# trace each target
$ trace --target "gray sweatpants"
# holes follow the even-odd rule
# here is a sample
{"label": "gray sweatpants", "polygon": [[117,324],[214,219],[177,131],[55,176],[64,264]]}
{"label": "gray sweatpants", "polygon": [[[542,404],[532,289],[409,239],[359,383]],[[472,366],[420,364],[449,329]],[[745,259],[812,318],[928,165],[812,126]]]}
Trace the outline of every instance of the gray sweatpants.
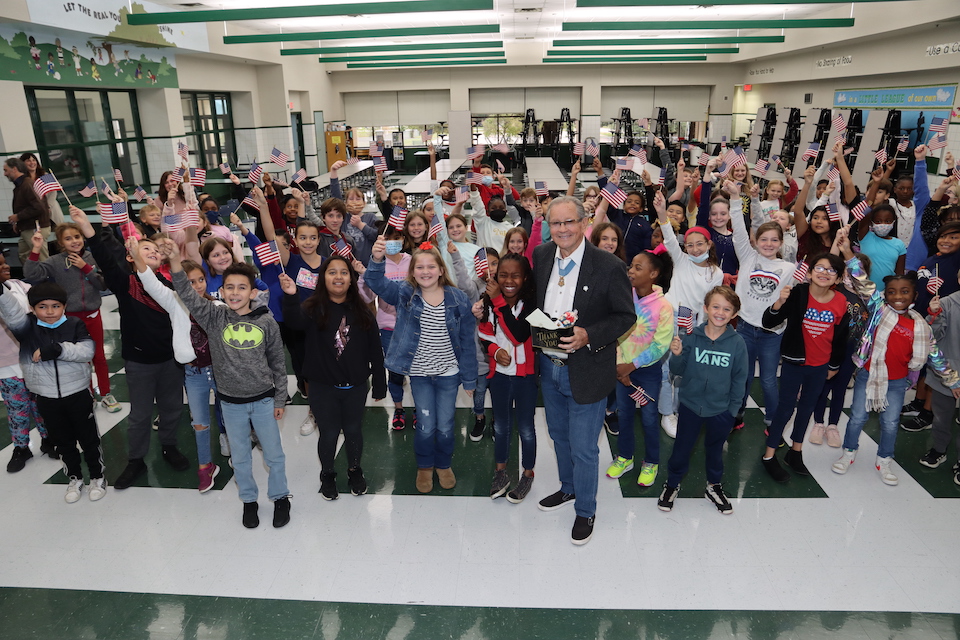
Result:
{"label": "gray sweatpants", "polygon": [[[953,425],[957,400],[950,395],[944,395],[932,389],[931,398],[931,406],[933,414],[932,432],[933,448],[940,452],[946,452],[949,446]],[[958,431],[956,443],[958,456],[960,456],[960,431]]]}
{"label": "gray sweatpants", "polygon": [[162,446],[177,446],[177,431],[183,407],[183,392],[184,372],[174,359],[158,364],[147,364],[125,361],[125,369],[131,407],[127,423],[129,459],[139,459],[145,457],[149,449],[154,402],[160,415],[159,439]]}

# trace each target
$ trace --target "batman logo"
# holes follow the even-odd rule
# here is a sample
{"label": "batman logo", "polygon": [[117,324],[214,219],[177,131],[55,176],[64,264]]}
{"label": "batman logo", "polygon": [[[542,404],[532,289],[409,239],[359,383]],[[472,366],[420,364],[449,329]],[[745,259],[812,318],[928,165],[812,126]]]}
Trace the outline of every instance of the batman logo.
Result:
{"label": "batman logo", "polygon": [[243,322],[227,325],[222,332],[222,339],[224,343],[233,348],[238,349],[249,349],[258,347],[263,343],[264,337],[264,333],[262,329],[254,324]]}

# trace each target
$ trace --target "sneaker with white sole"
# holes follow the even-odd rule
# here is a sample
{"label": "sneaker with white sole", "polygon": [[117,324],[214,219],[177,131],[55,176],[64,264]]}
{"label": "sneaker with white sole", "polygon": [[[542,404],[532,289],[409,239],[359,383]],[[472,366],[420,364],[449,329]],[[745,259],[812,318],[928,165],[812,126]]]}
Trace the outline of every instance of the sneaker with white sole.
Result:
{"label": "sneaker with white sole", "polygon": [[661,426],[664,431],[669,437],[674,438],[676,437],[677,427],[677,418],[676,414],[670,414],[668,415],[663,415],[661,419]]}
{"label": "sneaker with white sole", "polygon": [[891,457],[877,457],[875,466],[879,473],[882,481],[883,482],[888,485],[894,486],[898,484],[898,477],[892,472],[891,467],[893,460]]}
{"label": "sneaker with white sole", "polygon": [[88,497],[90,501],[97,501],[101,499],[106,495],[107,485],[105,478],[101,477],[102,478],[91,479],[89,487]]}
{"label": "sneaker with white sole", "polygon": [[311,410],[308,415],[301,425],[299,429],[300,435],[304,436],[308,436],[313,433],[316,429],[315,420]]}
{"label": "sneaker with white sole", "polygon": [[707,483],[705,490],[705,497],[713,503],[721,514],[728,515],[733,513],[733,507],[726,496],[720,483],[714,484]]}
{"label": "sneaker with white sole", "polygon": [[664,482],[663,489],[657,503],[658,508],[662,511],[668,512],[672,510],[676,498],[680,487],[672,487],[665,483]]}
{"label": "sneaker with white sole", "polygon": [[629,471],[634,467],[634,462],[633,458],[627,459],[620,456],[617,456],[606,471],[606,475],[608,478],[617,479]]}
{"label": "sneaker with white sole", "polygon": [[846,473],[855,460],[857,452],[857,450],[843,449],[841,457],[833,463],[832,470],[836,473],[841,475]]}
{"label": "sneaker with white sole", "polygon": [[223,457],[228,458],[230,457],[230,447],[227,435],[224,433],[219,434],[219,440],[220,452]]}
{"label": "sneaker with white sole", "polygon": [[82,478],[71,477],[65,494],[65,501],[70,504],[76,503],[80,499],[84,485]]}
{"label": "sneaker with white sole", "polygon": [[515,488],[508,492],[506,496],[507,501],[513,504],[520,504],[528,494],[534,481],[534,476],[528,476],[524,474],[521,474],[520,479]]}
{"label": "sneaker with white sole", "polygon": [[935,448],[931,448],[924,456],[920,458],[919,463],[927,467],[933,469],[937,468],[946,461],[946,453],[937,451]]}
{"label": "sneaker with white sole", "polygon": [[643,461],[637,483],[640,487],[650,487],[654,482],[658,472],[658,466],[659,465]]}
{"label": "sneaker with white sole", "polygon": [[113,413],[119,412],[122,408],[118,402],[112,394],[108,394],[102,397],[101,404],[108,412]]}
{"label": "sneaker with white sole", "polygon": [[836,448],[840,448],[842,445],[842,438],[839,433],[837,425],[833,424],[829,424],[825,430],[824,437],[829,447]]}

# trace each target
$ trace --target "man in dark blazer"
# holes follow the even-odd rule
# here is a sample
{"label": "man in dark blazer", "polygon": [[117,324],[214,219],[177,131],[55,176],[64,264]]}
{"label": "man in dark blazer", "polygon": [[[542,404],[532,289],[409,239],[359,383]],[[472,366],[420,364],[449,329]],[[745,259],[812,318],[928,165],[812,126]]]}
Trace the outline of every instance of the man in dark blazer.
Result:
{"label": "man in dark blazer", "polygon": [[597,248],[585,239],[585,213],[581,200],[566,196],[553,200],[546,214],[553,240],[536,248],[534,258],[538,308],[557,319],[565,312],[574,310],[578,313],[573,335],[562,339],[559,350],[542,351],[539,357],[541,385],[549,434],[554,442],[561,484],[560,490],[540,501],[539,508],[548,512],[574,502],[576,515],[571,542],[581,545],[589,541],[593,531],[599,471],[599,437],[602,427],[607,397],[616,383],[616,342],[637,321],[625,264],[614,255]]}

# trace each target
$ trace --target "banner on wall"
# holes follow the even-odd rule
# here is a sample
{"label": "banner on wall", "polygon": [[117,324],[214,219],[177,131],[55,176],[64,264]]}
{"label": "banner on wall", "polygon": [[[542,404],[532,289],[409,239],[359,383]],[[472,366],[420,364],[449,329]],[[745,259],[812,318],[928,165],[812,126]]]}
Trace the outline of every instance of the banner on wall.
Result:
{"label": "banner on wall", "polygon": [[838,108],[885,109],[927,109],[936,108],[949,110],[953,107],[957,90],[957,85],[947,85],[866,89],[839,90],[835,91],[833,107]]}
{"label": "banner on wall", "polygon": [[178,79],[173,50],[137,47],[125,42],[108,42],[87,34],[3,22],[0,26],[0,78],[22,82],[28,85],[91,86],[133,89],[140,88],[178,88]]}
{"label": "banner on wall", "polygon": [[86,33],[115,41],[136,42],[146,46],[174,47],[198,51],[209,52],[208,34],[205,23],[166,25],[150,25],[132,26],[127,24],[126,17],[129,13],[153,13],[169,11],[167,7],[148,2],[129,2],[125,0],[85,0],[58,2],[51,0],[26,0],[32,23],[52,27]]}

